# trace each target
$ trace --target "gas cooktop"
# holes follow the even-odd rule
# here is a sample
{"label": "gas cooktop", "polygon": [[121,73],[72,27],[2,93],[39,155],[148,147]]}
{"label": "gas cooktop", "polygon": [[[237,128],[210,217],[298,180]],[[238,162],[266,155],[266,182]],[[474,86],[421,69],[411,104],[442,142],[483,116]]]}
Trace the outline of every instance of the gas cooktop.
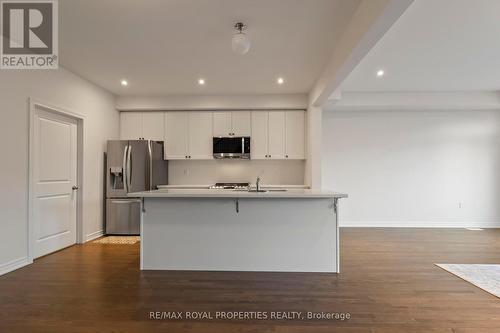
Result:
{"label": "gas cooktop", "polygon": [[217,183],[214,185],[210,186],[211,189],[245,189],[249,187],[249,183],[248,182],[246,183]]}

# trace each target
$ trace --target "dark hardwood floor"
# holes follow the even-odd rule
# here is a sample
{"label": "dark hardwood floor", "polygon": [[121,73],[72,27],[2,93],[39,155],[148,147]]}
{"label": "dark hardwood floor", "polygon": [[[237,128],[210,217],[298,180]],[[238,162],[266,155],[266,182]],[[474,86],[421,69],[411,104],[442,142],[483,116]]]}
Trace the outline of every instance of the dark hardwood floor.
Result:
{"label": "dark hardwood floor", "polygon": [[[500,332],[500,299],[493,296],[437,267],[433,263],[500,263],[500,230],[472,231],[460,229],[343,229],[341,237],[342,274],[224,272],[197,272],[139,271],[139,245],[104,245],[90,244],[75,246],[37,260],[34,264],[0,277],[0,332],[244,332],[410,332],[443,332],[466,333]],[[338,312],[349,313],[351,318],[345,321],[323,320],[179,320],[149,320],[150,311],[265,311]]]}

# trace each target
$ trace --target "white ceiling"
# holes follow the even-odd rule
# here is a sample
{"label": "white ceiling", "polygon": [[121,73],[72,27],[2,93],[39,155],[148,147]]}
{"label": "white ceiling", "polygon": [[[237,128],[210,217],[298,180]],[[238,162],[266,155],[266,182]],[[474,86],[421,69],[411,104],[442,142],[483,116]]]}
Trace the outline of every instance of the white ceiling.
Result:
{"label": "white ceiling", "polygon": [[[336,40],[356,9],[360,0],[140,0],[69,0],[60,2],[60,60],[64,67],[119,95],[227,94],[307,93],[324,68],[333,51]],[[246,56],[235,55],[230,48],[233,25],[240,20],[249,26],[247,32],[252,41],[252,48]],[[281,87],[275,83],[278,76],[284,77],[286,81]],[[206,81],[206,86],[200,86],[196,83],[202,76]],[[122,87],[119,82],[123,79],[128,79],[129,87]]]}
{"label": "white ceiling", "polygon": [[[482,90],[500,90],[500,0],[416,0],[360,63],[342,85],[342,91],[459,91]],[[387,73],[383,78],[377,78],[375,74],[380,67]]]}

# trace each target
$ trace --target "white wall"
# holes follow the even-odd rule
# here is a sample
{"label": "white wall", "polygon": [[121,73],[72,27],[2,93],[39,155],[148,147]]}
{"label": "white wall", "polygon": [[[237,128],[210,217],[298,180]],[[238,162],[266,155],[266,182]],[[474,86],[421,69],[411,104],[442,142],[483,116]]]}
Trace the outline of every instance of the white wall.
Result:
{"label": "white wall", "polygon": [[313,189],[320,189],[322,184],[321,179],[321,156],[322,124],[322,108],[310,105],[307,110],[306,117],[307,115],[306,132],[306,151],[305,176],[305,184],[309,186]]}
{"label": "white wall", "polygon": [[119,114],[114,107],[114,96],[86,81],[63,69],[55,71],[51,70],[9,71],[5,70],[0,72],[0,110],[1,114],[0,135],[1,162],[0,169],[0,274],[23,262],[27,256],[27,211],[28,189],[28,119],[29,109],[28,98],[33,97],[56,106],[86,115],[86,127],[83,196],[84,207],[83,211],[84,237],[90,237],[102,230],[102,194],[103,154],[107,139],[118,138],[119,132]]}
{"label": "white wall", "polygon": [[208,160],[190,161],[180,160],[180,161],[169,161],[169,183],[173,185],[183,184],[202,185],[209,185],[218,182],[246,182],[255,183],[257,176],[261,177],[263,184],[304,185],[304,175],[305,161],[295,160],[248,160]]}
{"label": "white wall", "polygon": [[223,110],[246,109],[306,109],[308,104],[307,94],[268,94],[266,95],[209,95],[211,96],[199,95],[157,96],[118,96],[116,102],[116,108],[121,111],[182,110]]}
{"label": "white wall", "polygon": [[322,177],[323,187],[348,193],[350,197],[341,202],[341,222],[343,226],[420,226],[425,227],[452,226],[469,226],[500,227],[500,111],[408,111],[323,111]]}

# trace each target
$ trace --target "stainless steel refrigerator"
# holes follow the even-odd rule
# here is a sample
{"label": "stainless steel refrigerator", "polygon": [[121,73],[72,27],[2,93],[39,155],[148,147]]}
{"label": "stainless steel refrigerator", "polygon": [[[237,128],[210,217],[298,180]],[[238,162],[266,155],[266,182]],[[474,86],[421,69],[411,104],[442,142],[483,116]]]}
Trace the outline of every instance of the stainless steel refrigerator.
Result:
{"label": "stainless steel refrigerator", "polygon": [[106,234],[129,235],[140,235],[141,200],[139,198],[127,197],[128,193],[144,191],[157,189],[158,185],[168,184],[168,162],[163,159],[163,142],[144,140],[117,140],[108,142],[107,147],[106,172],[106,217],[105,230]]}

